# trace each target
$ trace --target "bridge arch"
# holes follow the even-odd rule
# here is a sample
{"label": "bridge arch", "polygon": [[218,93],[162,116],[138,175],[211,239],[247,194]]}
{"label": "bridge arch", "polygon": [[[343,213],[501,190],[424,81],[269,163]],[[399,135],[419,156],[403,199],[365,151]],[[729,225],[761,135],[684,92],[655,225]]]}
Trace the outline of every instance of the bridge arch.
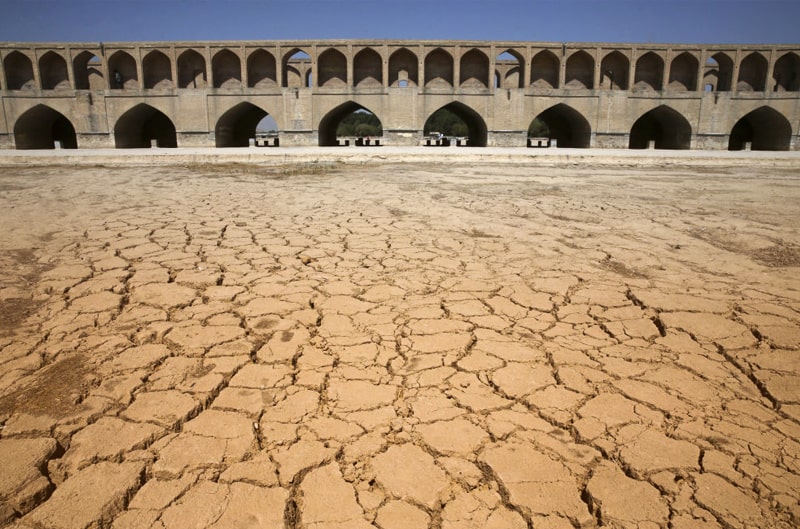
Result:
{"label": "bridge arch", "polygon": [[238,55],[228,49],[224,49],[217,52],[212,59],[212,79],[214,88],[233,89],[242,87],[241,61]]}
{"label": "bridge arch", "polygon": [[437,48],[429,53],[425,59],[425,87],[436,88],[448,88],[454,86],[454,61],[452,56],[447,52],[441,48]]}
{"label": "bridge arch", "polygon": [[354,57],[353,63],[354,86],[360,88],[379,87],[383,87],[383,61],[379,53],[371,48],[365,48],[357,53]]}
{"label": "bridge arch", "polygon": [[371,110],[353,101],[348,101],[330,110],[321,120],[318,129],[318,142],[319,146],[335,146],[338,144],[337,139],[337,128],[343,119],[356,111],[363,110],[375,114]]}
{"label": "bridge arch", "polygon": [[440,110],[448,110],[457,116],[467,125],[468,133],[468,146],[475,147],[484,147],[487,145],[488,133],[488,129],[485,121],[478,112],[463,103],[457,101],[453,101],[431,113],[428,117],[428,119]]}
{"label": "bridge arch", "polygon": [[282,61],[282,86],[289,88],[311,87],[311,77],[313,73],[310,55],[304,50],[299,48],[295,48],[284,54]]}
{"label": "bridge arch", "polygon": [[54,149],[56,141],[60,142],[61,148],[72,149],[77,149],[77,140],[74,126],[63,114],[43,104],[38,104],[21,114],[14,126],[14,136],[16,148],[20,150],[33,149]]}
{"label": "bridge arch", "polygon": [[139,87],[137,69],[135,59],[129,54],[121,50],[115,53],[109,58],[108,62],[110,77],[109,81],[111,89],[135,89]]}
{"label": "bridge arch", "polygon": [[595,66],[595,62],[591,55],[585,51],[581,50],[574,53],[567,59],[565,73],[565,88],[582,89],[589,89],[593,88],[593,81]]}
{"label": "bridge arch", "polygon": [[545,88],[554,89],[559,87],[559,73],[560,63],[558,58],[549,50],[543,50],[536,54],[532,60],[531,69],[531,86],[535,88]]}
{"label": "bridge arch", "polygon": [[142,62],[144,89],[169,89],[173,87],[171,61],[165,54],[158,50],[153,50],[145,56]]}
{"label": "bridge arch", "polygon": [[77,54],[73,60],[73,67],[75,79],[75,88],[78,90],[99,90],[104,88],[104,83],[103,74],[101,70],[101,59],[94,53],[87,50]]}
{"label": "bridge arch", "polygon": [[460,63],[460,73],[459,86],[466,88],[489,88],[489,59],[484,53],[477,49],[472,49],[461,56]]}
{"label": "bridge arch", "polygon": [[656,149],[689,149],[691,144],[691,126],[686,118],[675,110],[665,105],[661,105],[649,111],[636,120],[631,129],[629,147],[631,149],[646,149],[652,140]]}
{"label": "bridge arch", "polygon": [[250,138],[255,138],[257,125],[269,113],[259,107],[249,102],[242,102],[235,105],[220,116],[215,127],[215,141],[216,147],[248,147]]}
{"label": "bridge arch", "polygon": [[793,52],[788,52],[780,57],[776,62],[774,66],[773,77],[775,84],[775,91],[779,92],[796,91],[800,91],[800,57]]}
{"label": "bridge arch", "polygon": [[766,58],[758,52],[753,52],[743,59],[740,64],[739,75],[737,81],[737,91],[764,91],[767,74],[768,63]]}
{"label": "bridge arch", "polygon": [[672,60],[670,68],[670,72],[668,84],[669,89],[675,91],[697,91],[697,75],[699,62],[695,56],[688,52],[683,52]]}
{"label": "bridge arch", "polygon": [[746,143],[751,142],[751,150],[780,151],[789,150],[792,132],[791,124],[781,113],[767,106],[762,106],[750,112],[737,121],[730,134],[728,150],[743,150]]}
{"label": "bridge arch", "polygon": [[250,54],[247,59],[247,71],[248,87],[255,87],[259,88],[266,87],[273,87],[277,86],[277,74],[275,57],[270,53],[263,49],[257,49]]}
{"label": "bridge arch", "polygon": [[206,62],[204,57],[199,53],[191,48],[183,52],[179,55],[177,60],[178,80],[178,87],[184,89],[190,89],[205,88],[207,84]]}
{"label": "bridge arch", "polygon": [[[499,54],[496,59],[496,66],[498,67],[495,73],[497,77],[496,88],[509,89],[524,88],[525,84],[524,58],[517,52],[511,49],[507,49]],[[505,63],[505,67],[502,71],[500,65]]]}
{"label": "bridge arch", "polygon": [[344,54],[335,49],[331,48],[321,53],[318,58],[317,63],[318,74],[317,75],[319,87],[342,87],[347,86],[347,60]]}
{"label": "bridge arch", "polygon": [[614,51],[607,54],[601,61],[601,88],[615,90],[613,89],[628,90],[628,81],[630,66],[630,62],[627,57],[618,51]]}
{"label": "bridge arch", "polygon": [[653,52],[647,52],[638,59],[636,63],[633,89],[636,91],[658,91],[662,89],[663,83],[664,62],[661,56]]}
{"label": "bridge arch", "polygon": [[559,148],[586,148],[590,147],[591,137],[591,128],[589,123],[582,114],[566,104],[561,103],[555,105],[540,113],[534,120],[538,119],[546,124],[549,130],[549,137],[551,140],[555,139]]}
{"label": "bridge arch", "polygon": [[392,53],[389,58],[389,86],[419,86],[419,62],[417,56],[412,52],[406,48],[400,48]]}
{"label": "bridge arch", "polygon": [[159,110],[145,103],[139,103],[120,116],[115,125],[114,130],[115,144],[116,148],[151,148],[151,140],[155,140],[158,147],[167,148],[177,147],[177,136],[175,126],[168,116]]}
{"label": "bridge arch", "polygon": [[5,72],[6,82],[8,90],[30,90],[35,89],[35,81],[32,62],[28,56],[18,51],[13,51],[4,58],[3,64]]}
{"label": "bridge arch", "polygon": [[67,63],[63,56],[53,51],[47,51],[39,60],[39,68],[41,87],[44,90],[66,90],[70,89],[70,84],[67,71]]}

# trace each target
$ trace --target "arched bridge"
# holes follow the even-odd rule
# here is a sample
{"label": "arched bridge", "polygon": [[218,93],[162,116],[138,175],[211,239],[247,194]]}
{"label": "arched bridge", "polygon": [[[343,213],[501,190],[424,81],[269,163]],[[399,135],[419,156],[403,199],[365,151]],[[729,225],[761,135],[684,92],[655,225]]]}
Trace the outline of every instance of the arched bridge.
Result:
{"label": "arched bridge", "polygon": [[272,116],[280,145],[337,145],[336,128],[346,116],[362,108],[375,114],[382,124],[384,145],[423,145],[425,121],[438,109],[448,108],[466,123],[468,146],[529,146],[528,130],[535,118],[545,125],[550,142],[562,147],[800,150],[800,46],[756,45],[748,46],[575,43],[355,41],[227,42],[49,43],[0,43],[0,101],[0,148],[117,148],[195,146],[248,146],[262,118]]}

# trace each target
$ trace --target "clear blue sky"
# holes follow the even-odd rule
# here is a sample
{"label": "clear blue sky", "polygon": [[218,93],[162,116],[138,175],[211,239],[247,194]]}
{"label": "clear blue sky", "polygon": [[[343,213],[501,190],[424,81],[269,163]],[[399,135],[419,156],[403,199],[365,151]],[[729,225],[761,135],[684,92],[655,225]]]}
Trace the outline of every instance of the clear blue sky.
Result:
{"label": "clear blue sky", "polygon": [[492,40],[567,42],[746,43],[800,44],[800,0],[0,0],[0,41],[43,41],[254,40],[327,39]]}

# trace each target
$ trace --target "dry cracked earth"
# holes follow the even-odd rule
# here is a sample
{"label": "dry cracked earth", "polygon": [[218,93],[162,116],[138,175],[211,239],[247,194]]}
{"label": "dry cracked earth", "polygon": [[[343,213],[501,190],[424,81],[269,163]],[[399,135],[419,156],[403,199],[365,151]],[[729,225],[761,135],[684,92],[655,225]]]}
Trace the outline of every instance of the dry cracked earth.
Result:
{"label": "dry cracked earth", "polygon": [[713,170],[388,164],[368,166],[102,168],[74,167],[3,169],[0,184],[0,525],[17,529],[154,528],[396,529],[725,528],[787,528],[800,526],[800,244],[798,171],[746,167]]}

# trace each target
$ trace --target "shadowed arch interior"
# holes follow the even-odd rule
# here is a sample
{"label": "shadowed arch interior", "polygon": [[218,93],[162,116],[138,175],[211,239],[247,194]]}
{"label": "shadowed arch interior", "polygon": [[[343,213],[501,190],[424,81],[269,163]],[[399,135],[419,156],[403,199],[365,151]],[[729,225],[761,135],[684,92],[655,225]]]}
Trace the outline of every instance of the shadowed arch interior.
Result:
{"label": "shadowed arch interior", "polygon": [[[431,116],[440,110],[446,110],[451,112],[457,116],[467,125],[468,133],[468,141],[467,145],[473,147],[485,147],[487,144],[488,132],[486,124],[482,117],[474,110],[460,102],[456,101],[442,107],[435,112],[431,114]],[[424,129],[428,128],[427,121]]]}
{"label": "shadowed arch interior", "polygon": [[62,90],[71,88],[68,76],[66,60],[60,55],[50,50],[39,59],[39,66],[41,86],[43,90]]}
{"label": "shadowed arch interior", "polygon": [[774,87],[775,91],[781,92],[788,91],[800,91],[800,57],[793,52],[789,52],[780,57],[775,64],[773,74],[773,79],[775,83]]}
{"label": "shadowed arch interior", "polygon": [[241,62],[238,55],[227,49],[223,49],[216,54],[212,59],[212,78],[214,88],[221,88],[228,89],[241,87]]}
{"label": "shadowed arch interior", "polygon": [[353,72],[354,78],[354,86],[359,87],[381,87],[383,82],[382,65],[382,60],[379,54],[371,48],[367,48],[357,53],[354,58]]}
{"label": "shadowed arch interior", "polygon": [[167,89],[172,88],[172,71],[170,59],[163,53],[157,50],[153,50],[149,54],[145,56],[142,62],[144,87],[146,89]]}
{"label": "shadowed arch interior", "polygon": [[589,89],[593,88],[594,60],[589,54],[581,50],[571,55],[566,63],[565,72],[565,88]]}
{"label": "shadowed arch interior", "polygon": [[4,58],[3,63],[8,90],[18,90],[35,89],[35,85],[32,61],[25,55],[17,51],[13,51]]}
{"label": "shadowed arch interior", "polygon": [[628,79],[630,66],[628,58],[618,51],[613,51],[605,56],[601,62],[601,88],[610,89],[618,89],[627,90],[628,86]]}
{"label": "shadowed arch interior", "polygon": [[[110,57],[108,61],[110,80],[110,88],[115,89],[134,89],[138,88],[138,75],[135,61],[131,55],[123,51],[118,51]],[[119,81],[116,78],[118,73]]]}
{"label": "shadowed arch interior", "polygon": [[251,53],[247,60],[248,82],[248,87],[268,87],[277,86],[276,67],[276,62],[274,56],[261,48]]}
{"label": "shadowed arch interior", "polygon": [[663,59],[657,54],[653,52],[648,52],[638,59],[636,63],[633,90],[650,90],[657,91],[662,89],[664,65]]}
{"label": "shadowed arch interior", "polygon": [[268,113],[262,109],[248,102],[243,102],[236,105],[223,114],[219,119],[215,128],[215,135],[216,147],[248,147],[250,138],[255,138],[257,125]]}
{"label": "shadowed arch interior", "polygon": [[60,142],[62,148],[77,149],[77,141],[74,127],[66,117],[57,111],[47,106],[39,104],[28,110],[19,117],[14,126],[14,136],[17,149],[55,149],[55,141]]}
{"label": "shadowed arch interior", "polygon": [[205,60],[199,53],[190,49],[185,51],[178,57],[177,62],[179,88],[189,88],[194,89],[207,87],[207,82],[206,65]]}
{"label": "shadowed arch interior", "polygon": [[558,104],[541,113],[535,118],[545,123],[549,130],[549,138],[557,140],[558,147],[569,148],[589,148],[591,139],[591,128],[589,122],[577,111],[565,104]]}
{"label": "shadowed arch interior", "polygon": [[404,81],[406,85],[416,86],[419,84],[418,73],[418,60],[415,54],[404,47],[392,53],[389,59],[389,86],[400,86]]}
{"label": "shadowed arch interior", "polygon": [[655,142],[655,149],[689,149],[691,141],[691,127],[688,121],[679,113],[671,108],[662,105],[646,113],[635,122],[631,130],[629,148],[634,149],[646,149],[651,141]]}
{"label": "shadowed arch interior", "polygon": [[790,122],[781,114],[770,107],[760,107],[741,118],[732,129],[729,140],[728,150],[743,150],[747,142],[751,142],[751,150],[778,151],[784,151],[789,150],[792,132]]}
{"label": "shadowed arch interior", "polygon": [[335,146],[338,144],[337,139],[337,129],[341,121],[346,117],[359,110],[363,110],[372,113],[372,111],[352,101],[349,101],[336,107],[326,114],[320,122],[318,134],[319,142],[319,146]]}
{"label": "shadowed arch interior", "polygon": [[329,49],[320,54],[317,62],[318,74],[318,87],[324,87],[328,86],[335,87],[347,86],[347,59],[340,51],[333,49]]}
{"label": "shadowed arch interior", "polygon": [[559,78],[559,60],[550,50],[543,50],[534,56],[531,67],[531,85],[535,88],[558,88]]}
{"label": "shadowed arch interior", "polygon": [[425,87],[437,87],[442,88],[454,86],[454,62],[452,56],[441,48],[437,48],[428,54],[425,59]]}
{"label": "shadowed arch interior", "polygon": [[101,69],[101,62],[99,57],[90,51],[83,51],[76,56],[73,61],[73,65],[75,78],[75,88],[79,90],[100,89],[104,89],[103,75]]}
{"label": "shadowed arch interior", "polygon": [[116,148],[151,148],[151,141],[155,140],[158,147],[167,148],[177,147],[176,129],[171,120],[162,112],[147,104],[140,103],[123,114],[118,120],[114,129]]}
{"label": "shadowed arch interior", "polygon": [[765,57],[759,53],[753,52],[742,60],[740,64],[739,75],[737,81],[737,91],[763,91],[765,87],[768,63]]}

